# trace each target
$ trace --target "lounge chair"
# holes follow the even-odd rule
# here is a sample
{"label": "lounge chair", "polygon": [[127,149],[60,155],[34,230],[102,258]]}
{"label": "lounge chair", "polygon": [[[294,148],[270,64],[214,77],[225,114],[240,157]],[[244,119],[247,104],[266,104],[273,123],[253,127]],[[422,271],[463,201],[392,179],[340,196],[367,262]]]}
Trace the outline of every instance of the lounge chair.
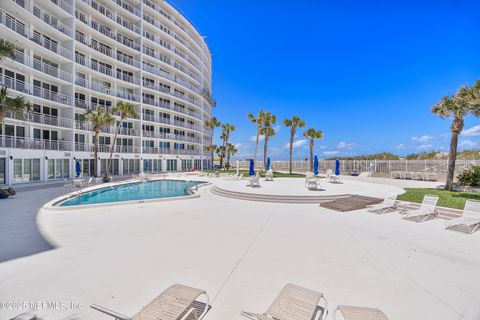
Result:
{"label": "lounge chair", "polygon": [[[209,300],[208,296],[204,290],[194,288],[178,284],[175,284],[168,288],[133,316],[129,317],[118,313],[97,305],[91,305],[92,308],[108,315],[118,320],[145,320],[149,319],[164,320],[181,320],[192,319],[201,320],[205,315],[209,308]],[[207,298],[202,313],[198,315],[199,309],[198,305],[203,305],[203,303],[198,302],[196,299],[203,295]]]}
{"label": "lounge chair", "polygon": [[[326,319],[328,306],[327,301],[322,293],[291,284],[287,284],[280,293],[266,312],[262,314],[247,312],[241,312],[242,315],[252,320],[309,320],[316,319],[314,320]],[[324,301],[324,308],[318,305],[322,298]]]}
{"label": "lounge chair", "polygon": [[255,176],[251,176],[247,185],[248,186],[253,188],[254,187],[260,187],[260,183],[259,181],[260,177],[257,171],[257,174]]}
{"label": "lounge chair", "polygon": [[333,311],[333,320],[336,320],[336,314],[339,310],[342,315],[344,320],[389,320],[386,316],[380,309],[374,308],[347,306],[340,305]]}
{"label": "lounge chair", "polygon": [[367,211],[373,213],[382,214],[395,211],[397,210],[397,204],[396,199],[397,195],[395,193],[389,192],[382,203],[367,206]]}
{"label": "lounge chair", "polygon": [[438,214],[436,207],[439,197],[435,195],[425,195],[423,199],[422,203],[419,209],[410,210],[403,212],[403,219],[405,219],[417,222],[424,222],[424,221],[436,218]]}
{"label": "lounge chair", "polygon": [[467,200],[464,208],[462,216],[448,221],[446,223],[446,230],[452,230],[466,233],[471,234],[480,228],[480,201],[471,200]]}
{"label": "lounge chair", "polygon": [[238,175],[236,179],[238,180],[242,180],[244,175],[243,173],[242,173]]}
{"label": "lounge chair", "polygon": [[305,186],[307,189],[310,181],[310,180],[314,178],[314,174],[311,172],[307,172],[306,175],[305,182]]}
{"label": "lounge chair", "polygon": [[85,180],[84,184],[83,182],[83,187],[91,187],[93,184],[94,179],[95,178],[91,177],[87,180]]}
{"label": "lounge chair", "polygon": [[273,181],[273,172],[272,170],[268,170],[267,172],[266,170],[265,177],[265,181]]}

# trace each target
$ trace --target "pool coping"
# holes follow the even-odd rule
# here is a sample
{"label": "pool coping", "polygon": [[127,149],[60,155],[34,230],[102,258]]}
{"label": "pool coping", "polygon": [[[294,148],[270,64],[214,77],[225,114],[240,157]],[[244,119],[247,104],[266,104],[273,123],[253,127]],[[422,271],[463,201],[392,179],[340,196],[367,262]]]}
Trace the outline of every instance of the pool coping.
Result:
{"label": "pool coping", "polygon": [[158,198],[112,202],[85,205],[57,206],[57,204],[65,201],[71,198],[87,193],[115,186],[119,186],[129,184],[141,183],[143,181],[135,180],[129,180],[118,182],[105,183],[98,185],[81,189],[81,193],[72,192],[53,199],[44,204],[41,208],[42,210],[57,211],[73,211],[85,209],[92,209],[105,207],[120,206],[165,202],[183,200],[195,199],[200,198],[200,194],[198,193],[198,189],[212,184],[211,183],[203,180],[191,179],[178,179],[170,177],[168,179],[164,178],[150,179],[149,182],[156,181],[172,180],[177,181],[192,181],[201,182],[194,191],[195,186],[188,189],[191,194],[183,196],[178,196],[162,198]]}

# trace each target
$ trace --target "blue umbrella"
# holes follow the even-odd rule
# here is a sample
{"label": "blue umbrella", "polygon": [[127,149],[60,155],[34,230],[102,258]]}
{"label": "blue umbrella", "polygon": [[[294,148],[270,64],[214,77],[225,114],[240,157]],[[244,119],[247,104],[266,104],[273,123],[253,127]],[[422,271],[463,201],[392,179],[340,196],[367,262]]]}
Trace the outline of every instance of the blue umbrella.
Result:
{"label": "blue umbrella", "polygon": [[79,160],[77,160],[76,163],[76,176],[79,177],[81,173],[81,165]]}
{"label": "blue umbrella", "polygon": [[335,175],[340,175],[340,161],[337,159],[335,163]]}
{"label": "blue umbrella", "polygon": [[149,168],[149,161],[147,160],[145,160],[145,172],[148,172]]}
{"label": "blue umbrella", "polygon": [[250,176],[254,176],[255,175],[254,166],[254,162],[251,158],[250,160],[249,173]]}
{"label": "blue umbrella", "polygon": [[270,164],[271,162],[269,156],[267,159],[266,167],[266,171],[270,170]]}
{"label": "blue umbrella", "polygon": [[317,176],[319,173],[318,169],[319,165],[318,159],[317,155],[314,156],[313,171],[315,176]]}

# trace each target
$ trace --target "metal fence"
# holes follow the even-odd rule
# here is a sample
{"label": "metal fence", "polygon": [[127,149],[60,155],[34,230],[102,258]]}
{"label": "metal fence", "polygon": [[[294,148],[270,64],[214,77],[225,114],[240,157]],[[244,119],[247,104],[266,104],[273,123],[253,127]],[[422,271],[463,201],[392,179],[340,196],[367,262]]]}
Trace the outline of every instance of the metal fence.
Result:
{"label": "metal fence", "polygon": [[[340,170],[342,174],[358,173],[365,172],[370,172],[377,176],[389,176],[393,173],[398,172],[421,172],[434,174],[438,176],[443,176],[447,174],[448,168],[448,160],[340,160]],[[456,160],[456,175],[473,165],[480,165],[480,160]],[[310,161],[296,161],[292,163],[293,172],[305,172],[310,171]],[[336,160],[319,160],[319,171],[324,172],[329,169],[334,170]],[[289,161],[272,161],[271,165],[274,170],[281,171],[287,171],[289,168]],[[240,168],[245,169],[249,169],[249,161],[240,161]],[[255,167],[259,169],[264,167],[263,161],[257,161]],[[235,167],[236,163],[232,160],[232,166]]]}

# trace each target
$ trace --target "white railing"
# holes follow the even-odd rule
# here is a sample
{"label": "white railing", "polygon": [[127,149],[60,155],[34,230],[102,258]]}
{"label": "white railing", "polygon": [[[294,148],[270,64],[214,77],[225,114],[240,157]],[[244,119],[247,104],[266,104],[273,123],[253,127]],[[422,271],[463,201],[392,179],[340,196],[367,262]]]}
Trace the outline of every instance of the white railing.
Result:
{"label": "white railing", "polygon": [[[71,37],[73,33],[72,29],[64,24],[60,21],[51,15],[47,14],[38,7],[34,6],[31,1],[25,0],[13,0],[16,4],[22,7],[29,12],[38,18],[51,26],[61,32]],[[52,0],[52,2],[57,4],[57,5],[63,1],[58,0],[56,1]],[[69,7],[73,10],[71,6]]]}
{"label": "white railing", "polygon": [[170,118],[160,117],[153,115],[147,114],[143,114],[143,120],[148,121],[155,122],[159,123],[170,124],[171,122]]}
{"label": "white railing", "polygon": [[14,52],[14,59],[15,61],[30,67],[34,69],[42,72],[46,74],[65,81],[70,82],[72,81],[73,77],[71,73],[65,71],[51,65],[45,63],[37,59],[32,59],[28,56],[18,51]]}
{"label": "white railing", "polygon": [[48,115],[32,112],[28,112],[18,113],[7,111],[5,114],[6,118],[14,119],[18,120],[31,122],[41,124],[67,128],[72,128],[73,124],[72,120],[66,118]]}
{"label": "white railing", "polygon": [[30,85],[22,81],[20,81],[4,75],[0,76],[0,84],[8,88],[22,93],[32,95],[44,99],[60,103],[62,104],[71,105],[71,100],[69,96],[56,92],[44,89],[40,87]]}
{"label": "white railing", "polygon": [[59,140],[49,140],[37,139],[21,137],[17,137],[1,135],[0,138],[0,147],[7,148],[31,149],[44,150],[48,150],[71,151],[71,143],[67,141]]}
{"label": "white railing", "polygon": [[74,10],[72,6],[65,1],[63,0],[51,0],[51,2],[52,2],[67,12],[71,14],[73,14]]}

